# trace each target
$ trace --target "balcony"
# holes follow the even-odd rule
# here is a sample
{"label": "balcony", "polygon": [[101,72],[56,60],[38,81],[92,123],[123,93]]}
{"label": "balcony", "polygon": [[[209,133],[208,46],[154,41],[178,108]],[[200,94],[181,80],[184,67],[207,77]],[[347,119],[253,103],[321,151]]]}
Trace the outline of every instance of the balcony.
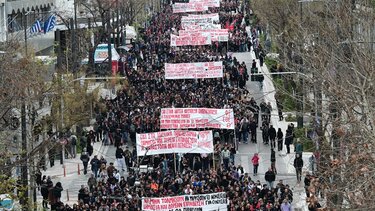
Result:
{"label": "balcony", "polygon": [[[55,1],[56,0],[32,0],[34,1],[28,0],[7,0],[5,6],[7,14],[17,13],[17,11],[27,11],[38,8],[39,9],[43,7],[46,7],[54,5]],[[0,4],[2,1],[5,2],[3,1],[5,0],[0,0]]]}

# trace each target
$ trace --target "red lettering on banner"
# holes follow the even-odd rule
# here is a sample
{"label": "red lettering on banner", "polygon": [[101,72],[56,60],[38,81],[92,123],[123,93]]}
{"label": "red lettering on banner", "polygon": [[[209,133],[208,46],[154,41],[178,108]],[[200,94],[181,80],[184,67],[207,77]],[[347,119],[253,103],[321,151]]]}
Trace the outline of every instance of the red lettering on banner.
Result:
{"label": "red lettering on banner", "polygon": [[211,143],[209,142],[198,142],[198,147],[206,148],[210,148],[211,147]]}

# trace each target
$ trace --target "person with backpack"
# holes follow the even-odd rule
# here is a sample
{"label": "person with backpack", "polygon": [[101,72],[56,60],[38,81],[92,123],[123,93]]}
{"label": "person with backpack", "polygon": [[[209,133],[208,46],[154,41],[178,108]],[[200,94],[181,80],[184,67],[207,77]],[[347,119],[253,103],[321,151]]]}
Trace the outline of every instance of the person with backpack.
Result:
{"label": "person with backpack", "polygon": [[80,160],[83,162],[84,169],[84,173],[86,176],[87,172],[87,169],[90,158],[87,152],[86,153],[86,149],[84,149],[84,150],[81,154]]}

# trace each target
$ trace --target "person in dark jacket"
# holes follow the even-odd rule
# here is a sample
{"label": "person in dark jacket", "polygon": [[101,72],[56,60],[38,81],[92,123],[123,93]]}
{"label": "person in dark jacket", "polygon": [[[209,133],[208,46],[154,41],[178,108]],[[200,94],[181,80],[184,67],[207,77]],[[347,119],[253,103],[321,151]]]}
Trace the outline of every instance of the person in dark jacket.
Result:
{"label": "person in dark jacket", "polygon": [[257,125],[256,123],[253,119],[250,123],[249,128],[250,126],[251,139],[252,143],[256,143],[257,141],[257,135],[256,133]]}
{"label": "person in dark jacket", "polygon": [[269,142],[269,135],[268,133],[269,129],[268,125],[266,121],[263,121],[262,124],[262,129],[261,127],[262,132],[262,136],[263,142],[264,144],[268,144]]}
{"label": "person in dark jacket", "polygon": [[300,183],[301,181],[302,172],[303,164],[303,160],[301,156],[299,155],[301,154],[297,154],[295,159],[294,160],[294,166],[296,170],[297,179],[297,183]]}
{"label": "person in dark jacket", "polygon": [[275,162],[276,164],[276,154],[273,148],[271,148],[271,160],[270,158],[271,162],[271,168],[274,173],[277,174],[276,166]]}
{"label": "person in dark jacket", "polygon": [[275,144],[276,132],[275,127],[274,129],[273,125],[270,125],[270,128],[268,129],[268,133],[271,144],[271,148],[275,148]]}
{"label": "person in dark jacket", "polygon": [[97,155],[95,155],[93,159],[92,158],[90,162],[91,166],[91,169],[94,174],[94,175],[96,179],[98,175],[98,171],[99,169],[101,164],[99,158],[98,160]]}
{"label": "person in dark jacket", "polygon": [[268,184],[270,189],[274,188],[273,187],[273,184],[276,178],[276,176],[274,172],[273,173],[272,168],[269,168],[267,172],[265,174],[265,179]]}
{"label": "person in dark jacket", "polygon": [[288,126],[288,128],[286,132],[285,139],[285,143],[287,150],[287,154],[291,153],[290,152],[290,145],[293,144],[293,140],[294,136],[292,127]]}
{"label": "person in dark jacket", "polygon": [[45,178],[42,182],[41,187],[41,194],[43,198],[42,204],[43,208],[49,209],[48,208],[48,197],[49,193],[48,188],[47,181]]}
{"label": "person in dark jacket", "polygon": [[84,169],[84,173],[86,176],[87,172],[87,169],[90,158],[87,152],[84,150],[81,154],[80,160],[83,162]]}
{"label": "person in dark jacket", "polygon": [[277,133],[277,137],[278,151],[282,151],[283,145],[283,133],[281,129],[282,128],[279,128]]}

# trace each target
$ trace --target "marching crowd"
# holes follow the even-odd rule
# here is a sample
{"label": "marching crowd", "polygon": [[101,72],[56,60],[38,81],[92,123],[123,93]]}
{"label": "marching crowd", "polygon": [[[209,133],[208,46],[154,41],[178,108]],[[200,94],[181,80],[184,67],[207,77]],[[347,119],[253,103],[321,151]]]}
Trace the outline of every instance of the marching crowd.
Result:
{"label": "marching crowd", "polygon": [[[234,166],[234,155],[237,151],[235,140],[248,143],[248,139],[257,143],[256,129],[261,126],[263,142],[271,145],[272,149],[282,150],[282,139],[287,139],[293,143],[292,126],[285,136],[270,125],[270,114],[273,108],[268,104],[262,103],[258,106],[255,100],[244,87],[249,77],[246,65],[224,51],[225,46],[219,43],[204,47],[183,47],[178,50],[169,46],[170,33],[180,28],[180,15],[172,13],[171,5],[164,5],[163,11],[153,16],[140,42],[135,42],[133,48],[124,56],[126,63],[122,72],[127,78],[124,85],[124,89],[119,91],[115,99],[106,99],[107,112],[99,115],[92,131],[82,139],[84,151],[80,157],[84,165],[84,174],[91,173],[86,185],[82,185],[78,195],[79,201],[71,207],[61,202],[62,183],[58,183],[54,186],[49,178],[43,178],[41,182],[43,200],[43,207],[47,207],[48,200],[53,210],[98,210],[102,211],[141,210],[141,198],[146,197],[158,197],[225,192],[229,200],[228,211],[250,210],[290,211],[293,195],[291,188],[281,180],[274,186],[277,174],[274,164],[266,174],[265,179],[268,184],[261,184],[259,180],[255,180],[241,165]],[[214,130],[215,156],[204,154],[186,154],[175,158],[171,155],[144,156],[138,162],[136,151],[124,146],[129,142],[135,145],[136,133],[143,133],[159,131],[160,108],[187,107],[233,108],[236,126],[235,130]],[[230,51],[249,51],[253,41],[246,32],[244,17],[250,6],[237,0],[223,0],[220,8],[210,10],[220,12],[220,22],[224,28],[231,28],[231,36],[228,45]],[[188,62],[205,62],[208,61],[223,61],[224,77],[219,79],[189,80],[164,80],[163,66],[165,62],[175,63]],[[92,142],[101,141],[106,145],[114,145],[116,149],[117,166],[93,155]],[[252,161],[254,168],[253,177],[257,174],[259,159],[255,154]],[[136,167],[143,164],[151,165],[153,169],[142,173]],[[91,172],[87,171],[90,163]],[[128,172],[126,178],[123,172]]]}

